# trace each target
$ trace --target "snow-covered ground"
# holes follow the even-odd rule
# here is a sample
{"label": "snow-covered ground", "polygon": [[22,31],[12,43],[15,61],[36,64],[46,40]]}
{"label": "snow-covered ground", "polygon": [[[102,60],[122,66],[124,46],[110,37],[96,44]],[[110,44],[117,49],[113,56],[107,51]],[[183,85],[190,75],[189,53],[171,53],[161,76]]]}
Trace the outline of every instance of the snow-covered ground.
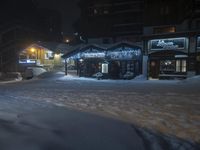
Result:
{"label": "snow-covered ground", "polygon": [[[114,117],[119,118],[126,121],[138,124],[140,126],[151,129],[156,130],[162,133],[166,133],[169,135],[173,135],[185,139],[198,142],[200,143],[200,134],[200,91],[199,93],[200,85],[200,76],[196,76],[185,80],[147,80],[141,76],[133,80],[101,80],[101,81],[94,79],[71,77],[66,76],[59,79],[58,81],[63,81],[59,83],[64,85],[66,81],[72,80],[76,81],[80,88],[77,92],[73,91],[69,92],[67,96],[65,94],[59,96],[61,102],[58,103],[58,105],[63,105],[74,108],[83,110],[87,110],[96,112],[101,113],[105,115],[110,115]],[[86,90],[83,84],[89,84]],[[91,88],[88,87],[92,84]],[[80,82],[84,80],[86,82]]]}
{"label": "snow-covered ground", "polygon": [[178,147],[173,149],[186,149],[191,150],[192,148],[186,144],[181,144],[173,141],[174,137],[184,141],[200,143],[200,91],[199,93],[200,85],[200,77],[197,76],[186,80],[147,80],[141,76],[133,80],[101,80],[75,77],[71,76],[66,76],[62,73],[57,73],[55,77],[42,79],[7,85],[0,87],[1,95],[9,95],[9,97],[13,98],[17,101],[23,100],[29,103],[33,103],[33,106],[37,106],[37,104],[45,105],[50,104],[88,112],[125,121],[135,125],[142,129],[141,133],[147,137],[151,137],[147,139],[156,145],[160,142],[164,141],[152,141],[152,136],[143,131],[150,131],[153,133],[159,133],[166,136],[168,141],[171,140],[174,145]]}

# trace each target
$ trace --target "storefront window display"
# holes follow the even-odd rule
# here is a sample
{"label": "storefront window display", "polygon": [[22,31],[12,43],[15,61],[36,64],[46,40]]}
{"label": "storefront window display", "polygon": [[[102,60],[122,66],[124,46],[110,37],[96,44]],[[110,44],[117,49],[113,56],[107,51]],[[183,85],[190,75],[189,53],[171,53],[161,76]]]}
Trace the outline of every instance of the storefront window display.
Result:
{"label": "storefront window display", "polygon": [[163,73],[174,73],[176,71],[176,67],[175,60],[161,60],[160,63],[160,72]]}

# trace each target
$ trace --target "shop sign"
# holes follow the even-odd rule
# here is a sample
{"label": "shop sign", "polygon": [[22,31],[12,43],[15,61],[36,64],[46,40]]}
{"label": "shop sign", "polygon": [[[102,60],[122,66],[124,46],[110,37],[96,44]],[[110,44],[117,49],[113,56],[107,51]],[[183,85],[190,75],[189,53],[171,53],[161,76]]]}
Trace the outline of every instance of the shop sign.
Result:
{"label": "shop sign", "polygon": [[19,62],[21,64],[35,64],[36,62],[36,60],[26,59],[20,59]]}
{"label": "shop sign", "polygon": [[105,53],[103,52],[93,53],[95,52],[89,53],[91,52],[85,52],[81,54],[81,57],[84,58],[104,58],[105,57]]}
{"label": "shop sign", "polygon": [[178,50],[176,49],[180,50],[185,49],[186,39],[187,38],[170,38],[168,39],[161,39],[151,40],[150,43],[150,50]]}
{"label": "shop sign", "polygon": [[86,50],[81,53],[81,58],[104,58],[105,56],[105,52],[103,51],[101,51],[95,48],[90,48]]}

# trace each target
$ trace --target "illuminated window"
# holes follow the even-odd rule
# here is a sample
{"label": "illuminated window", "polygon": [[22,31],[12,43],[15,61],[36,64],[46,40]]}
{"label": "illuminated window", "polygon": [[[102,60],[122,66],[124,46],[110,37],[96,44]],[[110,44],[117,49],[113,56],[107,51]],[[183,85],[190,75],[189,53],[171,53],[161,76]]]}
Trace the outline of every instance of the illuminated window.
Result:
{"label": "illuminated window", "polygon": [[176,63],[176,72],[181,72],[181,65],[180,60],[177,60]]}
{"label": "illuminated window", "polygon": [[154,28],[154,34],[165,33],[171,33],[176,32],[176,28],[174,26],[172,27],[162,27]]}
{"label": "illuminated window", "polygon": [[186,64],[186,60],[176,60],[176,72],[186,72],[187,65]]}
{"label": "illuminated window", "polygon": [[186,60],[182,60],[182,72],[186,72]]}
{"label": "illuminated window", "polygon": [[173,60],[161,60],[160,63],[160,71],[163,73],[175,72],[175,61]]}

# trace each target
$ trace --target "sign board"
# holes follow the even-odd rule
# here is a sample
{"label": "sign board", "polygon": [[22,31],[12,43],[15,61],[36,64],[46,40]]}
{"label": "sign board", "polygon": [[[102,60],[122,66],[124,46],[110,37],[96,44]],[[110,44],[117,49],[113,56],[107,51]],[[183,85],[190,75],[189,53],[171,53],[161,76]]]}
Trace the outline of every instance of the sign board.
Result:
{"label": "sign board", "polygon": [[186,45],[186,38],[170,38],[166,39],[159,39],[151,40],[150,43],[150,50],[184,50]]}
{"label": "sign board", "polygon": [[35,64],[36,62],[36,60],[28,59],[20,59],[19,62],[21,64]]}
{"label": "sign board", "polygon": [[97,53],[93,52],[89,53],[91,52],[84,52],[81,54],[81,58],[104,58],[105,57],[105,53],[103,52],[95,52]]}

